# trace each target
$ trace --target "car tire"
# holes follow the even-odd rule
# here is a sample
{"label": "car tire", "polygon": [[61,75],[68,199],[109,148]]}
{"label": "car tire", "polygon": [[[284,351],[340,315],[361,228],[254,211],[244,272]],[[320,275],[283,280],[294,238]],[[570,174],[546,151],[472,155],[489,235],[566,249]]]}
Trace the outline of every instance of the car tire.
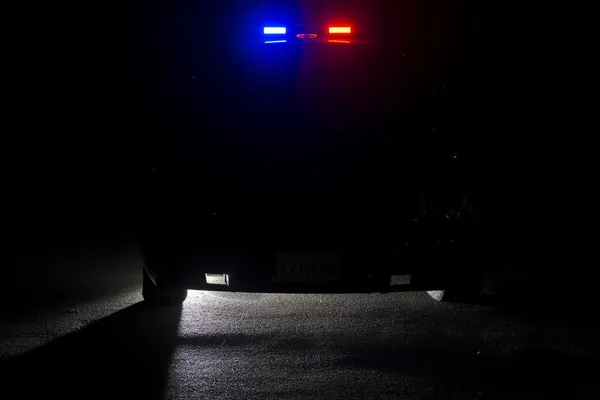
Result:
{"label": "car tire", "polygon": [[477,303],[478,297],[478,293],[473,290],[451,289],[446,289],[444,290],[435,290],[427,291],[428,295],[434,300],[440,302],[454,302],[458,303],[462,302],[469,303]]}
{"label": "car tire", "polygon": [[430,290],[432,291],[427,291],[428,295],[433,299],[436,301],[445,301],[445,298],[447,298],[446,294],[446,290]]}
{"label": "car tire", "polygon": [[431,290],[427,291],[428,295],[434,300],[440,302],[461,302],[476,303],[480,301],[482,285],[481,281],[476,275],[461,284],[443,289],[439,290]]}
{"label": "car tire", "polygon": [[145,268],[143,268],[142,296],[145,302],[155,305],[181,305],[187,297],[187,289],[183,289],[170,287],[165,287],[155,284],[149,275]]}

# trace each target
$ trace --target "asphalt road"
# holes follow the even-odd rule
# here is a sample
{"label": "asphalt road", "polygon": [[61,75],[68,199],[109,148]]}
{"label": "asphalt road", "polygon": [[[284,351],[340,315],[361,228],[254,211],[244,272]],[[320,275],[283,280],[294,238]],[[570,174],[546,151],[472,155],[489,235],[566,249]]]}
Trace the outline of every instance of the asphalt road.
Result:
{"label": "asphalt road", "polygon": [[596,375],[599,351],[594,330],[588,325],[510,312],[496,306],[437,304],[424,293],[353,295],[294,295],[191,292],[182,308],[150,308],[141,303],[139,271],[142,265],[134,244],[109,251],[110,246],[80,251],[77,256],[41,257],[37,261],[81,265],[84,271],[103,270],[103,274],[82,273],[77,279],[88,282],[77,291],[67,288],[4,292],[0,322],[0,342],[2,398],[31,398],[35,396],[65,398],[149,398],[180,399],[197,398],[226,399],[261,398],[271,399],[320,398],[480,399],[495,398],[600,398]]}
{"label": "asphalt road", "polygon": [[191,292],[182,308],[148,308],[140,299],[141,264],[131,217],[140,199],[126,190],[99,197],[98,193],[63,196],[53,201],[48,192],[5,200],[0,231],[5,239],[0,244],[0,399],[35,398],[137,398],[170,399],[208,398],[215,399],[271,398],[388,398],[411,399],[600,398],[596,374],[600,351],[593,326],[597,308],[575,295],[578,291],[537,290],[536,302],[516,302],[516,306],[435,303],[424,293],[408,293],[357,295],[294,295]]}

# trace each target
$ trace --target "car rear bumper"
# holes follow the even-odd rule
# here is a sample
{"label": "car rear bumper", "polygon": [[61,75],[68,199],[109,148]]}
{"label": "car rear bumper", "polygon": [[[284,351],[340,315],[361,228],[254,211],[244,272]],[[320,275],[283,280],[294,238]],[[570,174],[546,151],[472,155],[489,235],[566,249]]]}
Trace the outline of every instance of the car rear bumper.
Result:
{"label": "car rear bumper", "polygon": [[442,282],[438,286],[434,283],[410,284],[410,276],[402,276],[402,281],[407,283],[397,284],[392,284],[389,276],[387,280],[382,277],[366,277],[360,281],[342,281],[338,283],[326,283],[321,284],[313,283],[284,284],[272,282],[267,279],[260,279],[254,276],[249,280],[244,277],[239,278],[235,275],[228,275],[229,281],[228,285],[207,284],[207,282],[186,280],[181,287],[194,290],[224,291],[233,292],[268,293],[382,293],[408,291],[431,290],[440,290],[448,286]]}
{"label": "car rear bumper", "polygon": [[[286,282],[281,280],[277,272],[277,255],[282,253],[273,249],[259,251],[255,249],[226,249],[178,247],[152,259],[146,254],[146,269],[158,284],[198,290],[246,292],[299,293],[354,293],[387,292],[422,290],[437,290],[456,285],[465,280],[478,276],[478,263],[472,259],[458,255],[436,256],[419,256],[407,252],[381,251],[374,250],[360,251],[345,249],[318,249],[326,254],[335,254],[339,260],[339,278],[331,282]],[[207,274],[225,277],[226,284],[214,284],[207,280]]]}
{"label": "car rear bumper", "polygon": [[[227,201],[214,202],[220,206],[212,208],[193,197],[177,196],[179,204],[168,207],[158,207],[150,211],[144,221],[146,229],[142,232],[142,248],[146,269],[155,282],[189,289],[230,291],[303,293],[310,292],[376,292],[443,289],[477,273],[477,267],[486,257],[480,245],[477,224],[445,218],[441,221],[423,222],[408,216],[414,207],[400,203],[395,207],[404,211],[405,218],[375,202],[370,206],[339,201],[335,203],[326,196],[317,196],[315,201],[308,196],[275,202],[275,196],[265,196],[271,203],[244,201],[244,207],[227,207]],[[282,253],[311,253],[334,254],[339,258],[339,281],[325,283],[283,283],[277,277],[277,256]],[[227,274],[228,285],[207,284],[205,274]],[[400,284],[392,284],[392,276],[404,276]],[[346,195],[343,199],[354,198]]]}

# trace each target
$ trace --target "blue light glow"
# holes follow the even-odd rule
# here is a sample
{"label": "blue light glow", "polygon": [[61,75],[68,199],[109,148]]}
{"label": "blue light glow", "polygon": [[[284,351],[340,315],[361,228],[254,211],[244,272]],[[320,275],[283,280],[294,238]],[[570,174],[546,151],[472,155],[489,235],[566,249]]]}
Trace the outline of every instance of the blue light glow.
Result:
{"label": "blue light glow", "polygon": [[263,29],[264,34],[277,34],[281,35],[282,34],[286,34],[286,27],[264,27],[264,31]]}
{"label": "blue light glow", "polygon": [[271,41],[267,41],[263,42],[266,44],[279,43],[285,43],[288,41],[286,40],[275,40]]}

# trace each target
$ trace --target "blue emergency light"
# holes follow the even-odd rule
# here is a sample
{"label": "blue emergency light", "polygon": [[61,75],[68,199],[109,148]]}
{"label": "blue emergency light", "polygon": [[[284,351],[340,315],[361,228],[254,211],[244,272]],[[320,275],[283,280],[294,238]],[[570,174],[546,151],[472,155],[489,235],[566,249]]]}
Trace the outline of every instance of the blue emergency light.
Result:
{"label": "blue emergency light", "polygon": [[264,27],[263,31],[265,35],[284,35],[288,32],[287,31],[286,27]]}

